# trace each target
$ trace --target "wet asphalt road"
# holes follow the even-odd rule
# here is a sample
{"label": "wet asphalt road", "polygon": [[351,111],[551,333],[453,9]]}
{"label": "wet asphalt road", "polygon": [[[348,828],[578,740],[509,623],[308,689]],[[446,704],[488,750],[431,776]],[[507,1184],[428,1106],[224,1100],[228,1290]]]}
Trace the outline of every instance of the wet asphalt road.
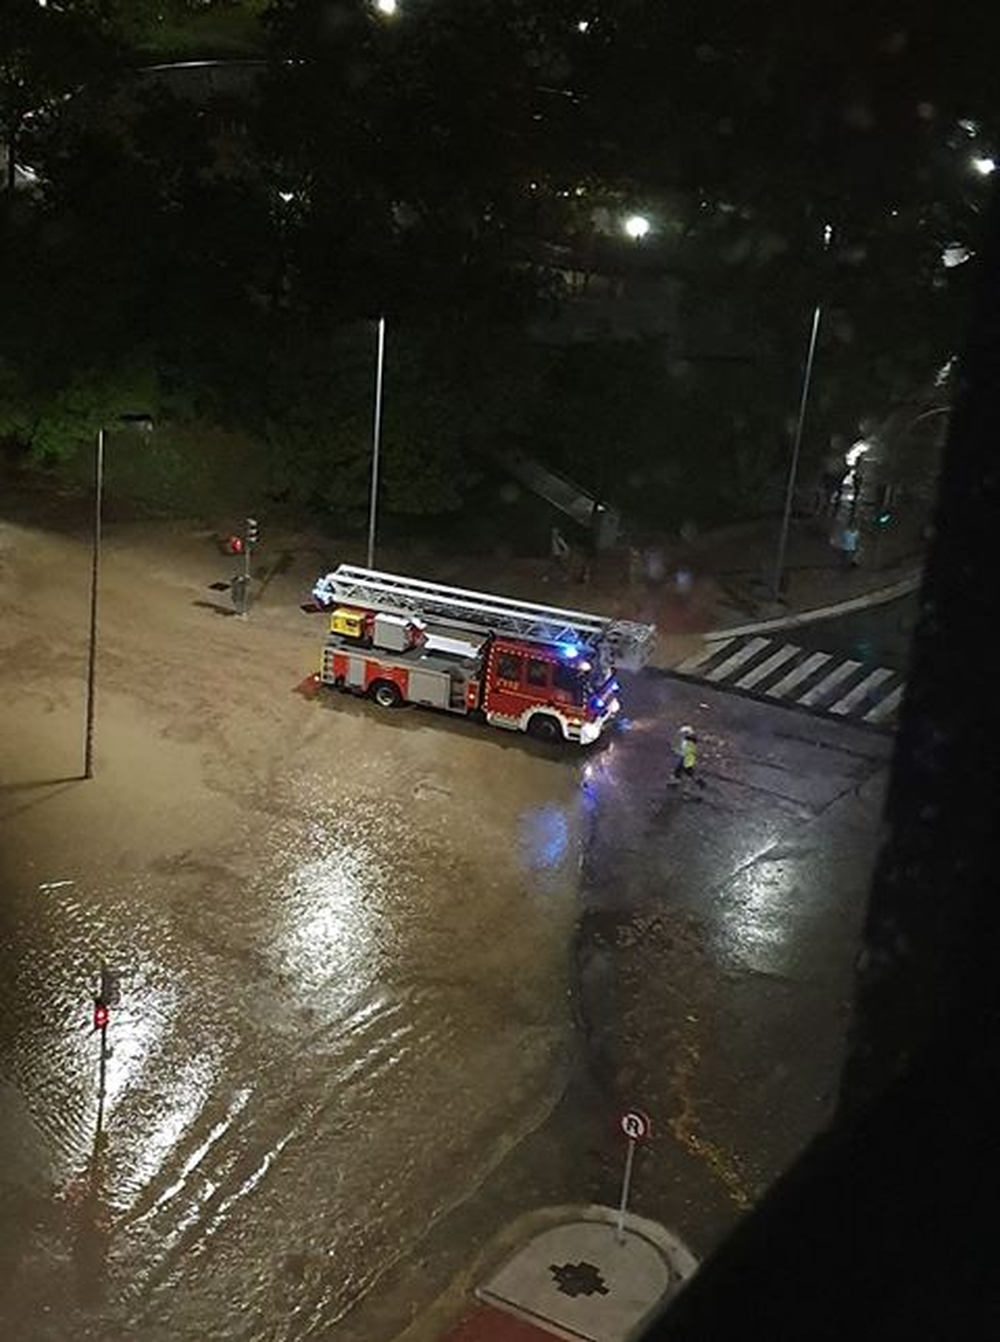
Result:
{"label": "wet asphalt road", "polygon": [[[593,823],[584,870],[583,907],[591,944],[583,955],[582,988],[593,1048],[610,1089],[654,1111],[682,1149],[712,1179],[683,1178],[670,1201],[690,1200],[689,1234],[702,1252],[725,1226],[724,1205],[745,1207],[775,1178],[829,1115],[849,1016],[854,966],[876,839],[889,742],[870,733],[657,675],[631,686],[632,721],[620,740],[591,766],[589,790]],[[682,721],[698,729],[703,792],[665,787],[671,726]]]}
{"label": "wet asphalt road", "polygon": [[860,662],[876,666],[885,666],[905,672],[909,665],[910,647],[919,611],[919,600],[916,592],[901,599],[837,618],[795,627],[793,640],[806,649],[842,654]]}
{"label": "wet asphalt road", "polygon": [[[409,709],[382,720],[370,704],[293,693],[314,664],[316,638],[295,607],[316,572],[313,557],[292,563],[247,624],[218,617],[204,595],[213,571],[204,535],[189,527],[112,529],[105,554],[97,778],[78,783],[86,548],[55,533],[0,528],[1,923],[0,928],[0,1121],[7,1159],[0,1191],[4,1326],[17,1338],[220,1338],[390,1337],[435,1288],[435,1271],[392,1290],[393,1268],[436,1246],[443,1264],[470,1242],[447,1231],[464,1213],[485,1232],[497,1170],[528,1195],[614,1201],[618,1148],[605,1136],[620,1101],[642,1102],[664,1136],[637,1168],[636,1209],[669,1223],[701,1251],[715,1241],[821,1123],[830,1106],[849,1008],[851,966],[876,835],[884,739],[658,676],[634,680],[623,730],[591,756],[543,752],[519,738]],[[122,970],[123,1000],[112,1021],[102,1130],[98,1132],[98,1040],[88,1032],[92,983],[102,957]],[[670,740],[680,718],[700,728],[706,791],[697,802],[666,792]],[[518,1174],[509,1167],[540,1140],[563,1154]],[[377,1326],[366,1308],[385,1297]]]}

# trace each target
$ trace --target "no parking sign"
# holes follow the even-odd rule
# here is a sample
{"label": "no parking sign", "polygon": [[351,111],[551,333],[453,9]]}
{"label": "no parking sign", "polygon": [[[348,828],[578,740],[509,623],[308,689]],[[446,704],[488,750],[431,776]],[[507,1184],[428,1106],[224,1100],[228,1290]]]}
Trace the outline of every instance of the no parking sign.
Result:
{"label": "no parking sign", "polygon": [[633,1109],[622,1114],[620,1124],[622,1131],[631,1142],[637,1142],[645,1139],[651,1134],[651,1124],[647,1115],[642,1111]]}
{"label": "no parking sign", "polygon": [[648,1138],[651,1133],[651,1123],[649,1117],[640,1109],[629,1109],[620,1116],[620,1127],[628,1141],[617,1227],[617,1235],[619,1242],[624,1242],[624,1220],[629,1191],[633,1158],[636,1144]]}

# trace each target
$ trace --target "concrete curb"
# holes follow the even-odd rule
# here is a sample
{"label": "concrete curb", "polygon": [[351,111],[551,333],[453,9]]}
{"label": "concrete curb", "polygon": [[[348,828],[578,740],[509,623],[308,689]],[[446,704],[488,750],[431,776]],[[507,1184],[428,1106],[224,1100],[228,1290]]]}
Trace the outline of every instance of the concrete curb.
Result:
{"label": "concrete curb", "polygon": [[752,635],[786,629],[834,618],[895,600],[917,589],[921,580],[923,570],[918,570],[890,585],[828,606],[757,622],[708,631],[700,636],[705,641],[709,642],[747,635]]}
{"label": "concrete curb", "polygon": [[[480,1307],[517,1317],[542,1327],[553,1336],[566,1336],[550,1321],[543,1323],[529,1308],[519,1310],[508,1302],[502,1305],[490,1295],[489,1284],[501,1268],[515,1258],[545,1232],[590,1221],[614,1226],[618,1213],[612,1208],[598,1204],[558,1204],[532,1209],[498,1229],[435,1300],[394,1337],[394,1342],[427,1342],[428,1338],[446,1336],[462,1308],[474,1303]],[[654,1246],[668,1269],[677,1291],[698,1268],[698,1260],[678,1236],[659,1223],[627,1212],[625,1219],[626,1232]],[[662,1297],[648,1302],[647,1313],[659,1308]]]}
{"label": "concrete curb", "polygon": [[[631,1336],[636,1325],[674,1296],[696,1270],[697,1261],[678,1236],[659,1223],[630,1213],[625,1216],[621,1241],[613,1233],[619,1214],[612,1208],[597,1204],[545,1208],[520,1218],[506,1230],[505,1239],[516,1239],[518,1245],[488,1277],[477,1284],[474,1295],[480,1302],[565,1338],[600,1337],[609,1339]],[[582,1251],[588,1253],[587,1265],[605,1273],[610,1286],[618,1276],[616,1292],[601,1291],[605,1299],[571,1303],[553,1290],[546,1265],[561,1252],[573,1259]],[[595,1243],[593,1227],[601,1228]]]}
{"label": "concrete curb", "polygon": [[[526,1212],[498,1233],[480,1256],[481,1260],[492,1256],[496,1266],[500,1259],[509,1257],[512,1246],[524,1245],[541,1232],[561,1225],[587,1221],[616,1225],[618,1217],[617,1209],[600,1204],[560,1204]],[[623,1222],[626,1229],[648,1240],[656,1246],[679,1279],[686,1280],[696,1269],[697,1261],[678,1236],[660,1223],[627,1211]]]}

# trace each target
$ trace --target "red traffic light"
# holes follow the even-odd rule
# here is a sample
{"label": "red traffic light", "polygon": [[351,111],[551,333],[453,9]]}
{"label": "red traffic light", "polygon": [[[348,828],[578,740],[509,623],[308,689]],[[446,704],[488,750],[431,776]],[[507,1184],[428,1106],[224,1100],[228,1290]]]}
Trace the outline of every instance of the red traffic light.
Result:
{"label": "red traffic light", "polygon": [[233,534],[228,539],[228,548],[230,553],[235,554],[241,554],[244,549],[244,541],[240,536]]}
{"label": "red traffic light", "polygon": [[101,999],[95,998],[94,1002],[93,1021],[95,1030],[107,1028],[109,1020],[109,1008]]}

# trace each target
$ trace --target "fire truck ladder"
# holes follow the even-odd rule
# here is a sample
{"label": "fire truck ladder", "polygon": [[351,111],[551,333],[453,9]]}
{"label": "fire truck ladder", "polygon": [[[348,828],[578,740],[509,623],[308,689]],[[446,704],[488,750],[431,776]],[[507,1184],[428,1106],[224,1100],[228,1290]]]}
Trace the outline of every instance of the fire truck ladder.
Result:
{"label": "fire truck ladder", "polygon": [[629,670],[643,667],[652,651],[656,630],[650,625],[536,604],[359,567],[342,565],[318,581],[312,595],[323,604],[341,603],[401,615],[416,616],[431,624],[438,622],[478,632],[493,631],[528,641],[570,645],[583,648],[601,643],[608,645],[616,665]]}

